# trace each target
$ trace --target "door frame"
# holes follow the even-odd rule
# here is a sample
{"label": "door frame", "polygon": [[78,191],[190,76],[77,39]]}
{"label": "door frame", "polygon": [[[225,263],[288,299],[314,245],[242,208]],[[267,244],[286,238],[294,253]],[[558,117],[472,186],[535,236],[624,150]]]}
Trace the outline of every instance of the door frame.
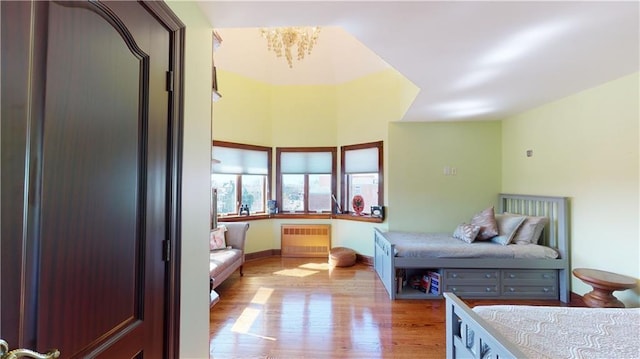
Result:
{"label": "door frame", "polygon": [[170,32],[170,66],[172,78],[168,79],[172,85],[172,91],[170,91],[169,107],[170,123],[168,143],[169,155],[168,178],[168,197],[169,218],[167,218],[167,237],[170,243],[167,255],[169,259],[166,265],[165,288],[165,352],[167,358],[179,358],[180,319],[181,247],[181,205],[183,133],[184,76],[185,26],[165,2],[143,0],[142,4],[149,9]]}
{"label": "door frame", "polygon": [[[173,86],[168,86],[168,109],[166,187],[165,239],[170,243],[165,248],[164,276],[163,343],[163,358],[179,358],[180,318],[181,248],[181,203],[183,138],[184,80],[185,26],[169,7],[163,1],[140,0],[140,4],[167,30],[169,37],[169,75],[166,80]],[[30,327],[24,332],[20,331],[10,342],[11,346],[26,347],[35,347],[36,336],[34,329]],[[8,305],[15,314],[21,312],[30,319],[34,314],[33,309],[22,312],[24,303],[32,303],[35,289],[29,287],[26,291],[27,299]],[[31,81],[31,91],[37,93],[44,91],[39,81],[43,76],[43,69],[36,65]],[[47,18],[39,15],[46,11],[48,2],[36,4],[32,3],[30,9],[32,17]],[[39,56],[46,47],[42,39],[35,39],[31,45],[34,56]],[[19,248],[19,253],[13,253],[11,257],[24,258],[26,252],[34,250],[33,245],[29,244],[24,248]],[[31,118],[41,116],[41,102],[28,105],[32,110]],[[23,29],[28,32],[34,31],[45,32],[46,20],[35,23],[36,29]],[[22,270],[24,276],[32,277],[36,274],[28,263]],[[15,317],[5,321],[12,324],[16,321],[16,330],[22,326]],[[89,0],[93,6],[101,7],[105,5],[97,1]],[[20,265],[18,261],[8,261],[5,265]],[[35,96],[35,102],[43,96]],[[14,285],[6,289],[16,289]],[[22,290],[19,283],[14,283]]]}

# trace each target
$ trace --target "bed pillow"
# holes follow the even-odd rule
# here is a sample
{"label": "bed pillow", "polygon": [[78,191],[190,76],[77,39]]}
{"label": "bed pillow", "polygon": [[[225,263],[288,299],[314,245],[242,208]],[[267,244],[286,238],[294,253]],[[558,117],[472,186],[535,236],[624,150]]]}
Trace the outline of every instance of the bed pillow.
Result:
{"label": "bed pillow", "polygon": [[524,216],[497,214],[495,217],[498,227],[499,235],[492,238],[491,237],[491,241],[503,245],[507,245],[511,243],[517,231],[524,222],[526,220],[526,216]]}
{"label": "bed pillow", "polygon": [[463,224],[458,225],[453,234],[453,237],[461,240],[468,243],[472,243],[476,238],[480,230],[479,226],[471,224],[461,223]]}
{"label": "bed pillow", "polygon": [[492,206],[474,215],[471,220],[471,223],[480,227],[480,230],[476,238],[479,241],[488,240],[495,236],[499,234],[496,220],[495,219],[494,207]]}
{"label": "bed pillow", "polygon": [[226,240],[225,233],[227,230],[226,226],[220,225],[215,229],[211,230],[210,237],[210,250],[212,251],[226,248]]}
{"label": "bed pillow", "polygon": [[[516,244],[538,244],[541,235],[544,228],[549,221],[548,217],[542,216],[527,216],[523,223],[516,232],[512,242]],[[505,213],[505,215],[518,216],[515,214]]]}

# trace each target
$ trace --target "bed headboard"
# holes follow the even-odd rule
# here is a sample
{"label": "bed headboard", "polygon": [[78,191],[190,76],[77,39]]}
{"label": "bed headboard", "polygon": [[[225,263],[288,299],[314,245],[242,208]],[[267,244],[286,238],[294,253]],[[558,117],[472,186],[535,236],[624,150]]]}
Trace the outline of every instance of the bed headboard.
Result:
{"label": "bed headboard", "polygon": [[549,218],[549,222],[544,229],[539,244],[545,245],[554,248],[559,251],[561,258],[568,258],[569,235],[568,224],[568,201],[567,197],[557,197],[526,195],[504,194],[500,194],[499,199],[500,213],[507,212],[533,216],[545,216]]}

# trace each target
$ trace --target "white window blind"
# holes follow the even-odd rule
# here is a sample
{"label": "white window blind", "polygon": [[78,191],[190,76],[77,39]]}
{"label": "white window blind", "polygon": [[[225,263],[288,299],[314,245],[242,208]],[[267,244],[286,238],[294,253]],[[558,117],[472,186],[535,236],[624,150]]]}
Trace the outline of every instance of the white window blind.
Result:
{"label": "white window blind", "polygon": [[221,162],[213,164],[213,173],[226,174],[243,174],[264,175],[268,175],[268,151],[263,151],[251,150],[217,146],[213,146],[212,151],[212,157]]}
{"label": "white window blind", "polygon": [[353,150],[349,150],[344,152],[345,173],[351,174],[352,173],[377,173],[379,170],[379,151],[377,147]]}
{"label": "white window blind", "polygon": [[332,152],[281,152],[280,165],[281,163],[281,173],[286,174],[332,174]]}

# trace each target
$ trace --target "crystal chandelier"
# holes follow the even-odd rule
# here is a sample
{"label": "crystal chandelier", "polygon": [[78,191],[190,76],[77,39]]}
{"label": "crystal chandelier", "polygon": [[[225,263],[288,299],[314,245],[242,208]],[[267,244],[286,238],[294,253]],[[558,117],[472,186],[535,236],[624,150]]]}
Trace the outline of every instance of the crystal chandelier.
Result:
{"label": "crystal chandelier", "polygon": [[280,27],[278,28],[260,29],[262,35],[267,41],[267,47],[268,51],[273,51],[277,57],[285,57],[291,69],[293,58],[292,51],[293,45],[297,46],[297,60],[300,61],[304,58],[306,54],[310,54],[317,41],[320,30],[320,27]]}

